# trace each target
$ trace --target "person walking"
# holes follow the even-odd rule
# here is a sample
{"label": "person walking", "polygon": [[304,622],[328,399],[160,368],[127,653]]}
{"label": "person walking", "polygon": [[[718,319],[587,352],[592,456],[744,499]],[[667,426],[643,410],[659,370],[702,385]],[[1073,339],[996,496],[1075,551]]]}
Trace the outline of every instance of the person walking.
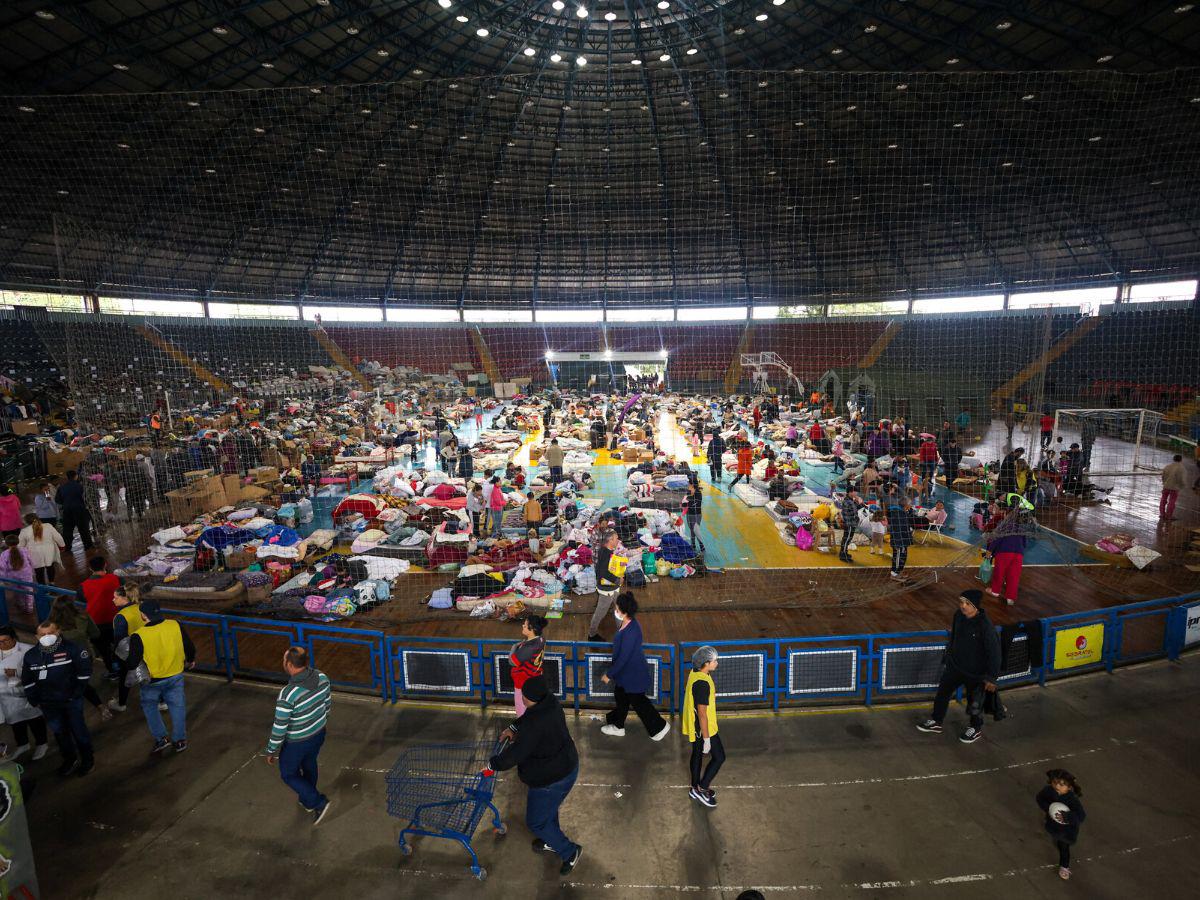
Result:
{"label": "person walking", "polygon": [[35,514],[28,514],[25,519],[26,527],[19,533],[19,542],[21,547],[29,552],[32,558],[36,580],[40,584],[53,584],[56,565],[61,565],[61,551],[65,546],[65,542],[52,523],[42,519]]}
{"label": "person walking", "polygon": [[493,537],[497,538],[501,536],[504,510],[506,503],[506,499],[501,486],[501,479],[495,475],[491,480],[492,488],[488,501],[490,520],[490,532]]}
{"label": "person walking", "polygon": [[465,508],[471,520],[473,535],[478,538],[483,537],[487,507],[482,486],[477,483],[470,483],[468,487]]}
{"label": "person walking", "polygon": [[730,485],[731,489],[736,486],[739,481],[744,478],[748,486],[752,472],[753,456],[753,451],[751,445],[743,439],[738,443],[737,452],[737,457],[735,477]]}
{"label": "person walking", "polygon": [[670,725],[661,716],[646,695],[652,689],[651,671],[643,650],[643,636],[640,624],[636,619],[638,604],[632,592],[625,592],[618,596],[613,613],[619,626],[613,640],[612,662],[600,681],[613,684],[616,707],[606,715],[606,723],[600,730],[607,735],[621,737],[625,734],[624,724],[631,706],[637,714],[652,740],[660,741],[669,733]]}
{"label": "person walking", "polygon": [[[158,600],[148,599],[141,602],[139,612],[144,626],[130,636],[129,656],[125,665],[132,671],[145,662],[151,680],[140,687],[141,706],[154,741],[150,754],[161,754],[170,744],[177,753],[187,750],[186,725],[186,703],[183,669],[195,667],[195,648],[189,636],[178,621],[165,618]],[[167,732],[159,706],[160,700],[167,704],[171,721],[171,741],[167,740]]]}
{"label": "person walking", "polygon": [[269,764],[278,763],[281,780],[298,795],[300,805],[313,816],[313,826],[320,825],[332,802],[318,790],[318,758],[325,739],[328,716],[331,705],[331,689],[328,677],[311,665],[308,650],[299,646],[292,646],[284,653],[282,667],[289,680],[279,694],[276,702],[274,719],[266,747],[266,757]]}
{"label": "person walking", "polygon": [[106,560],[102,557],[96,556],[87,560],[90,574],[79,587],[80,598],[85,602],[88,615],[96,625],[100,633],[96,643],[96,648],[104,663],[106,676],[114,670],[113,655],[113,630],[112,621],[116,614],[116,608],[113,602],[113,597],[121,582],[117,576],[108,572]]}
{"label": "person walking", "polygon": [[85,552],[89,552],[94,545],[91,529],[92,520],[82,484],[78,480],[77,470],[67,470],[66,481],[57,489],[54,499],[61,513],[63,529],[62,534],[66,549],[70,552],[73,546],[75,533],[77,529]]}
{"label": "person walking", "polygon": [[1003,595],[1008,606],[1014,605],[1017,597],[1027,542],[1025,531],[1019,520],[1016,506],[1011,504],[1008,510],[1001,508],[999,502],[996,514],[989,523],[985,524],[984,531],[988,533],[986,541],[985,557],[991,557],[993,562],[993,574],[987,589],[989,595],[997,598]]}
{"label": "person walking", "polygon": [[[116,657],[118,693],[116,697],[109,700],[107,706],[112,712],[125,712],[131,687],[127,682],[127,676],[130,670],[127,661],[129,653],[129,638],[144,626],[140,606],[127,592],[123,585],[114,594],[113,602],[118,611],[113,621],[114,635],[114,656]],[[162,703],[158,708],[162,711]]]}
{"label": "person walking", "polygon": [[43,523],[53,527],[57,525],[59,514],[58,506],[54,499],[54,492],[50,482],[43,482],[34,497],[34,513]]}
{"label": "person walking", "polygon": [[458,476],[463,479],[465,485],[474,475],[474,459],[469,444],[465,440],[459,443],[457,463],[458,469]]}
{"label": "person walking", "polygon": [[887,507],[887,519],[892,551],[890,576],[894,579],[902,579],[907,560],[908,550],[913,541],[913,531],[916,523],[910,500],[905,496]]}
{"label": "person walking", "polygon": [[592,642],[604,642],[599,632],[599,626],[610,611],[623,582],[624,575],[623,558],[615,553],[620,538],[614,530],[607,530],[603,536],[596,554],[594,566],[598,595],[597,605],[589,624],[587,641]]}
{"label": "person walking", "polygon": [[442,469],[449,475],[454,476],[457,467],[458,455],[457,439],[450,435],[448,439],[441,443],[439,451],[439,456]]}
{"label": "person walking", "polygon": [[34,590],[32,586],[35,580],[35,570],[31,554],[19,546],[19,538],[17,534],[9,533],[4,537],[4,547],[0,551],[0,580],[29,584],[30,588],[22,588],[13,584],[0,584],[0,589],[4,592],[6,602],[0,606],[0,625],[9,625],[9,604],[18,605],[26,612],[32,612],[34,604]]}
{"label": "person walking", "polygon": [[1082,791],[1075,777],[1068,771],[1056,768],[1046,771],[1047,783],[1036,796],[1035,800],[1045,814],[1044,828],[1054,843],[1059,855],[1059,877],[1066,881],[1071,877],[1070,864],[1070,848],[1078,839],[1080,826],[1086,818],[1086,812],[1081,802]]}
{"label": "person walking", "polygon": [[856,489],[851,488],[846,493],[839,505],[839,510],[842,520],[842,536],[839,553],[839,560],[848,563],[853,563],[854,559],[850,555],[850,548],[852,544],[859,519],[859,512],[864,505]]}
{"label": "person walking", "polygon": [[945,658],[930,717],[916,726],[920,732],[941,733],[950,699],[961,686],[964,690],[970,726],[960,734],[959,741],[970,744],[982,737],[984,693],[995,691],[1001,663],[999,636],[982,606],[982,591],[968,588],[959,597],[959,607],[952,620]]}
{"label": "person walking", "polygon": [[726,444],[719,431],[714,430],[707,448],[707,456],[710,473],[710,479],[713,484],[722,484],[723,468],[722,457],[726,448]]}
{"label": "person walking", "polygon": [[1053,432],[1055,421],[1055,417],[1048,412],[1044,412],[1040,418],[1039,422],[1040,426],[1040,446],[1043,451],[1049,449],[1053,439]]}
{"label": "person walking", "polygon": [[564,452],[558,442],[557,438],[553,438],[545,451],[545,461],[549,471],[549,478],[551,486],[556,486],[563,479]]}
{"label": "person walking", "polygon": [[[22,684],[23,665],[25,656],[32,648],[30,644],[19,642],[15,630],[10,626],[2,626],[0,630],[0,723],[8,723],[13,730],[14,745],[11,751],[3,755],[3,761],[15,761],[26,753],[32,753],[31,761],[41,760],[48,752],[47,737],[47,723],[41,712],[27,701]],[[33,742],[29,741],[30,731],[33,736]]]}
{"label": "person walking", "polygon": [[542,674],[526,681],[522,689],[527,711],[501,734],[509,743],[501,752],[489,760],[491,770],[503,771],[516,767],[520,779],[528,788],[526,824],[535,836],[533,848],[539,851],[553,851],[561,859],[560,874],[567,875],[579,864],[583,847],[569,839],[563,831],[559,819],[560,808],[574,785],[578,775],[578,752],[568,730],[563,710]]}
{"label": "person walking", "polygon": [[1174,513],[1180,492],[1187,489],[1189,480],[1181,454],[1175,454],[1171,462],[1164,467],[1161,474],[1162,488],[1159,505],[1160,519],[1169,522],[1175,518]]}
{"label": "person walking", "polygon": [[691,541],[694,547],[702,551],[706,550],[706,546],[698,534],[698,530],[702,518],[703,496],[699,483],[693,478],[689,478],[687,494],[684,500],[684,511]]}
{"label": "person walking", "polygon": [[531,613],[522,620],[521,631],[524,640],[514,645],[510,652],[511,672],[514,685],[514,702],[518,717],[524,714],[526,707],[521,688],[528,679],[543,674],[545,643],[543,632],[548,623],[548,619]]}
{"label": "person walking", "polygon": [[[706,645],[697,649],[692,656],[692,670],[685,684],[681,726],[691,745],[690,768],[691,781],[689,795],[706,806],[713,808],[718,804],[711,785],[726,758],[722,742],[718,732],[715,683],[710,675],[718,666],[718,654],[714,647]],[[710,756],[707,766],[702,765],[705,754]]]}
{"label": "person walking", "polygon": [[22,519],[20,511],[20,499],[7,484],[0,484],[0,536],[5,537],[18,534],[22,526]]}
{"label": "person walking", "polygon": [[44,621],[37,628],[38,644],[26,652],[22,664],[22,684],[26,700],[32,705],[40,709],[50,731],[54,733],[62,758],[57,774],[65,776],[77,771],[80,776],[88,774],[94,767],[94,754],[91,736],[83,717],[83,688],[89,681],[92,671],[92,656],[88,650],[62,638],[56,625]]}

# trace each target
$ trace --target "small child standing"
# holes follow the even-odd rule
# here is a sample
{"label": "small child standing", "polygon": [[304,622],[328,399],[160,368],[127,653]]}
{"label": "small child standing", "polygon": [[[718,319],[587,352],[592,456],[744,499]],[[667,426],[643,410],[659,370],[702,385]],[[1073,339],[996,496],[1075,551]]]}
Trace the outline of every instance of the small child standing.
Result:
{"label": "small child standing", "polygon": [[1047,783],[1036,796],[1036,803],[1046,813],[1044,827],[1054,842],[1059,854],[1059,877],[1064,880],[1070,879],[1070,848],[1078,839],[1080,825],[1087,816],[1080,800],[1082,790],[1072,774],[1062,769],[1051,769],[1046,772]]}
{"label": "small child standing", "polygon": [[870,533],[871,543],[870,555],[888,555],[884,548],[884,538],[887,530],[886,521],[886,516],[883,510],[876,510],[871,517],[871,529]]}

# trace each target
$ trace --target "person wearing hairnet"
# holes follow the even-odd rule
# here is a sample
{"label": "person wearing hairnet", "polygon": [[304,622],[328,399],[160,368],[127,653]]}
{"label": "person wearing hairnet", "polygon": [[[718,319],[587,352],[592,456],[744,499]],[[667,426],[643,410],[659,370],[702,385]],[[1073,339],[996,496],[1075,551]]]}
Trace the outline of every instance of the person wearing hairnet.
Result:
{"label": "person wearing hairnet", "polygon": [[[691,743],[690,769],[691,773],[690,796],[711,809],[717,806],[716,795],[710,786],[726,758],[718,728],[715,685],[710,673],[717,668],[718,654],[714,647],[706,645],[696,650],[692,658],[693,671],[689,674],[683,698],[682,729]],[[703,759],[706,754],[710,757],[706,767]]]}

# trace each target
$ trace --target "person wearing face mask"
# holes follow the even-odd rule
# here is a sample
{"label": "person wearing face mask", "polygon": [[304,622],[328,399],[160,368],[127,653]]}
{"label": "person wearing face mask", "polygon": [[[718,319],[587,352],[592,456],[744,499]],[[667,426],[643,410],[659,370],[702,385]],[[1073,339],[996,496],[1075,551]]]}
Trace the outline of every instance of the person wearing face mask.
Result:
{"label": "person wearing face mask", "polygon": [[601,729],[603,734],[620,737],[625,735],[624,725],[630,706],[637,713],[652,740],[660,741],[669,733],[670,725],[661,716],[646,695],[652,688],[650,668],[644,655],[642,629],[635,617],[638,607],[636,599],[632,593],[626,592],[618,596],[613,614],[619,626],[613,640],[612,663],[601,679],[606,684],[613,683],[616,708],[606,715],[606,723]]}
{"label": "person wearing face mask", "polygon": [[[35,761],[44,757],[48,751],[46,722],[40,711],[29,703],[24,694],[21,680],[24,657],[31,648],[29,644],[19,642],[14,629],[10,626],[0,627],[0,720],[10,725],[14,733],[15,745],[13,752],[4,756],[7,761],[15,761],[26,753],[32,751],[31,759]],[[31,731],[34,741],[28,740]]]}
{"label": "person wearing face mask", "polygon": [[83,716],[83,692],[92,674],[93,658],[88,650],[62,638],[55,624],[43,621],[37,628],[38,644],[26,652],[22,665],[22,684],[27,702],[41,710],[49,728],[54,734],[62,756],[62,763],[57,771],[61,777],[76,771],[82,777],[94,768],[94,753],[90,734]]}

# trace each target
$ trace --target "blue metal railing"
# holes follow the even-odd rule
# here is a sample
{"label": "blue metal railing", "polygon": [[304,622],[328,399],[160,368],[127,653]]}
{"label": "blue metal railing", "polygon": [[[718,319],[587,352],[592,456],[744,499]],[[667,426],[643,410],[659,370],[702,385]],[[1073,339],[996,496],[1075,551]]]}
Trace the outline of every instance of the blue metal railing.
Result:
{"label": "blue metal railing", "polygon": [[[283,681],[282,653],[290,645],[304,646],[337,686],[367,692],[389,702],[410,698],[469,700],[483,706],[513,697],[507,662],[512,639],[395,636],[368,629],[184,610],[167,612],[188,628],[198,649],[197,668],[232,678],[243,676]],[[722,704],[769,704],[773,709],[814,699],[844,699],[870,705],[881,697],[932,693],[948,632],[925,631],[708,642],[722,653],[715,680]],[[1176,660],[1186,647],[1188,616],[1200,614],[1200,592],[1042,619],[1041,667],[1023,662],[1036,656],[1027,645],[1000,677],[1003,685],[1045,681],[1156,657]],[[599,681],[611,649],[608,644],[550,640],[546,646],[546,672],[563,701],[579,710],[585,703],[604,702],[612,690]],[[651,699],[668,712],[677,712],[692,654],[701,642],[644,645],[654,678]],[[33,593],[39,622],[48,617],[54,598],[77,596],[73,590],[0,579],[10,596]],[[1100,650],[1077,649],[1078,659],[1068,659],[1069,646],[1058,647],[1088,626],[1100,626]],[[354,664],[326,653],[336,647],[340,656],[362,654]],[[253,646],[241,646],[245,636],[253,636]]]}

